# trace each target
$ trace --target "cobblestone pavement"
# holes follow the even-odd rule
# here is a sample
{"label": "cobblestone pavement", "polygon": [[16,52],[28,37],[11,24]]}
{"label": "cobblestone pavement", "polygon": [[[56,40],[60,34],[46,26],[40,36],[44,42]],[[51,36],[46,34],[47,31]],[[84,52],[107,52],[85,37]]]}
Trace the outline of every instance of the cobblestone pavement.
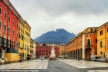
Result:
{"label": "cobblestone pavement", "polygon": [[34,69],[39,70],[35,72],[108,72],[108,63],[104,63],[98,62],[89,61],[79,60],[81,61],[75,60],[71,60],[67,59],[63,60],[58,59],[60,60],[50,60],[52,61],[46,60],[37,60],[25,61],[18,63],[14,63],[2,65],[0,65],[0,69]]}
{"label": "cobblestone pavement", "polygon": [[0,69],[47,69],[48,64],[48,60],[32,60],[28,61],[25,61],[17,63],[14,63],[2,65],[1,64]]}
{"label": "cobblestone pavement", "polygon": [[87,71],[88,72],[108,72],[108,63],[97,62],[91,61],[79,60],[81,61],[76,60],[72,60],[66,59],[68,60],[58,60],[60,61],[75,67],[79,69],[83,69]]}

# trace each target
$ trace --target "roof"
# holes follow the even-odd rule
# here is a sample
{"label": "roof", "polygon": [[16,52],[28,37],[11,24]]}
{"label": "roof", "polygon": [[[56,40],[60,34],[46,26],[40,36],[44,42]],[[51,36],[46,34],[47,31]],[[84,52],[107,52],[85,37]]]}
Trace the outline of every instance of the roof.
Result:
{"label": "roof", "polygon": [[97,30],[107,25],[108,25],[108,22],[107,22],[103,24],[97,28]]}
{"label": "roof", "polygon": [[31,29],[30,25],[27,23],[28,22],[24,20],[24,21],[29,27]]}

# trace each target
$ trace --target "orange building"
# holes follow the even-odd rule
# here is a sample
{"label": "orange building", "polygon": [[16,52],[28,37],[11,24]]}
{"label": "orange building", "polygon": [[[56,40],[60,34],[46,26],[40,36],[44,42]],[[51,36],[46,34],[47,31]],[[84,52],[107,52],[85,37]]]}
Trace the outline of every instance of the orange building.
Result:
{"label": "orange building", "polygon": [[97,53],[97,37],[96,28],[98,27],[90,27],[84,30],[84,31],[80,33],[74,38],[66,45],[66,53],[69,59],[70,58],[75,58],[78,59],[76,58],[85,59],[91,59],[89,58],[93,55],[96,55]]}
{"label": "orange building", "polygon": [[60,56],[61,57],[65,57],[65,46],[66,45],[63,44],[59,45],[59,48],[60,52],[59,50],[60,54],[59,52]]}
{"label": "orange building", "polygon": [[83,45],[81,46],[83,46],[82,48],[83,52],[82,50],[83,54],[82,52],[83,56],[83,59],[91,59],[89,58],[93,55],[97,55],[97,32],[96,31],[97,27],[90,27],[92,28],[88,28],[83,31],[83,38],[82,36],[83,40],[82,38]]}

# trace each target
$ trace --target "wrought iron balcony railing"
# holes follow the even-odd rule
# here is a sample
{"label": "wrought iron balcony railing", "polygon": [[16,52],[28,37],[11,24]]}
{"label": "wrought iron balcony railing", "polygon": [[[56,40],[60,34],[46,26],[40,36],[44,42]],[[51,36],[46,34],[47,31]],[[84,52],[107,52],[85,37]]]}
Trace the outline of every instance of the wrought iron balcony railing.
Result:
{"label": "wrought iron balcony railing", "polygon": [[90,44],[86,44],[86,47],[92,47],[92,45]]}

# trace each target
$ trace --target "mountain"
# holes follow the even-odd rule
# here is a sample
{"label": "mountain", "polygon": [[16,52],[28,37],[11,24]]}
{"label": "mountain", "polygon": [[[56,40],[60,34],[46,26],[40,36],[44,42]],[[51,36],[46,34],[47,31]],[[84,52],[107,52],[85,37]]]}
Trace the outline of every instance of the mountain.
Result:
{"label": "mountain", "polygon": [[34,42],[41,43],[46,43],[53,44],[51,43],[58,44],[67,44],[70,40],[76,36],[75,34],[71,33],[70,33],[67,31],[63,29],[56,29],[56,31],[50,31],[46,33],[45,33],[38,37],[34,39],[36,41]]}

